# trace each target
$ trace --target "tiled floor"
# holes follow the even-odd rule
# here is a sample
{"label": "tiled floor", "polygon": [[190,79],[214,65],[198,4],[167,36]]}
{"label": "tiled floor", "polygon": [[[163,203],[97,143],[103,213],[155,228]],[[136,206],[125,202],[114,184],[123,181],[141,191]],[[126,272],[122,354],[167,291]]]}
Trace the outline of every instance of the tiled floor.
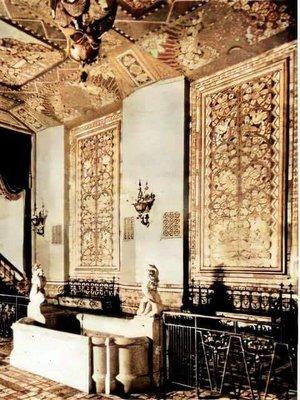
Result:
{"label": "tiled floor", "polygon": [[[87,395],[75,389],[70,388],[56,382],[51,381],[36,375],[19,370],[9,365],[9,356],[11,349],[11,341],[0,340],[0,400],[4,399],[9,400],[21,400],[26,399],[31,400],[54,399],[58,400],[62,399],[76,400],[74,399],[111,400],[120,400],[121,398],[117,396]],[[193,391],[171,391],[173,392],[161,393],[139,394],[134,394],[129,397],[130,399],[151,400],[196,400],[196,393]],[[203,392],[200,396],[207,399],[229,400],[225,397],[215,397]],[[278,398],[272,396],[268,396],[268,400],[273,400]]]}
{"label": "tiled floor", "polygon": [[[9,356],[11,349],[11,342],[0,339],[0,400],[4,399],[9,400],[17,400],[30,399],[34,400],[51,399],[64,399],[73,400],[78,399],[107,400],[120,400],[120,397],[116,396],[88,395],[71,388],[30,373],[25,372],[9,366]],[[178,391],[165,394],[159,393],[145,394],[132,394],[129,399],[151,400],[158,399],[187,400],[191,400],[196,398],[195,392],[191,391]]]}

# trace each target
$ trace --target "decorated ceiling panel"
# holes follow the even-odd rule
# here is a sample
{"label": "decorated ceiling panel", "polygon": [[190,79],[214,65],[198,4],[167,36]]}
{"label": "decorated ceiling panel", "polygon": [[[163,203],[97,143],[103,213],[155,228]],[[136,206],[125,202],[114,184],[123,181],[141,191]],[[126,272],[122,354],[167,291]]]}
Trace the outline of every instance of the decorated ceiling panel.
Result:
{"label": "decorated ceiling panel", "polygon": [[[118,8],[113,27],[101,37],[100,57],[93,64],[84,67],[68,58],[66,34],[53,19],[51,13],[50,0],[0,0],[0,54],[1,64],[0,81],[1,109],[22,120],[25,125],[34,130],[61,123],[71,127],[78,121],[82,122],[116,108],[123,98],[139,87],[182,74],[192,81],[261,53],[279,44],[292,40],[295,36],[295,12],[292,8],[292,1],[282,0],[255,1],[249,0],[117,0]],[[105,0],[91,0],[91,11],[93,15],[103,15],[108,4]]]}

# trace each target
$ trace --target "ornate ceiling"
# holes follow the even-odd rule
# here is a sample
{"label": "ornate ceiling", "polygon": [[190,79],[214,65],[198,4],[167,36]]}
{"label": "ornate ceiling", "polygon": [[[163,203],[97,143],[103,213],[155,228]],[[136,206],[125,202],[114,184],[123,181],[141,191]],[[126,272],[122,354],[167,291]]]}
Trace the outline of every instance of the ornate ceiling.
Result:
{"label": "ornate ceiling", "polygon": [[[0,125],[28,131],[35,131],[62,123],[70,127],[119,107],[122,99],[137,88],[162,79],[183,75],[192,80],[233,64],[260,53],[295,37],[294,2],[290,0],[120,0],[114,29],[104,34],[99,61],[84,69],[89,74],[85,82],[81,82],[82,67],[65,56],[66,41],[64,35],[52,20],[49,0],[0,0]],[[91,0],[91,3],[98,1],[101,7],[106,7],[106,0]]]}

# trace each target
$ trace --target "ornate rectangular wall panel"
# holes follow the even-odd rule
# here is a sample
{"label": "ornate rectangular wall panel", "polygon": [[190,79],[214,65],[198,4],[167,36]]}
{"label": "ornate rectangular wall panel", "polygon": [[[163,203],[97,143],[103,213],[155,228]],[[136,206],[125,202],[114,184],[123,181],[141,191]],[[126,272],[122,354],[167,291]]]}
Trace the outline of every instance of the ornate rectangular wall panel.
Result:
{"label": "ornate rectangular wall panel", "polygon": [[181,216],[180,212],[175,211],[173,212],[166,212],[163,214],[162,229],[162,238],[179,238],[183,235],[181,233],[182,229]]}
{"label": "ornate rectangular wall panel", "polygon": [[221,268],[225,271],[283,273],[285,266],[286,187],[287,173],[286,157],[289,139],[288,123],[289,119],[288,96],[291,89],[288,79],[293,63],[294,45],[285,45],[248,62],[196,82],[192,86],[192,126],[190,140],[190,263],[192,276],[196,277],[202,271],[213,271],[217,268]]}
{"label": "ornate rectangular wall panel", "polygon": [[[119,194],[119,149],[120,127],[120,113],[115,115],[110,115],[82,126],[72,131],[73,137],[71,152],[75,153],[75,162],[70,166],[76,170],[74,178],[76,185],[73,194],[75,202],[73,228],[73,241],[74,245],[72,261],[73,265],[73,276],[98,279],[119,272],[119,240],[118,236],[119,228],[118,210]],[[71,219],[72,217],[72,206],[71,208]]]}

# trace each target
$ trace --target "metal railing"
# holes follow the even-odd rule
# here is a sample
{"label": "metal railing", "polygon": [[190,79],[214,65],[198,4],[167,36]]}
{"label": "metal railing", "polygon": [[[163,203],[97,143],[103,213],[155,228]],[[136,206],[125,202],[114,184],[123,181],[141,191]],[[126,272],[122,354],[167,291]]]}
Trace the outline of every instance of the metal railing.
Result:
{"label": "metal railing", "polygon": [[11,327],[14,322],[21,318],[25,317],[27,314],[27,308],[29,300],[28,297],[15,295],[0,294],[0,337],[12,337],[12,331]]}
{"label": "metal railing", "polygon": [[245,286],[237,287],[228,287],[221,281],[217,281],[211,285],[207,285],[201,284],[192,279],[188,288],[188,297],[185,308],[192,312],[204,314],[213,314],[217,310],[222,310],[262,315],[276,315],[288,311],[295,311],[297,304],[292,284],[287,285],[281,284],[276,288],[262,288],[264,287],[254,288]]}
{"label": "metal railing", "polygon": [[29,283],[24,274],[15,267],[1,252],[0,254],[0,281],[5,287],[5,293],[15,294],[22,295],[26,295],[29,290]]}
{"label": "metal railing", "polygon": [[194,314],[165,312],[163,316],[164,348],[164,375],[165,385],[173,384],[189,388],[196,388],[198,397],[201,397],[201,393],[217,398],[226,395],[232,395],[236,398],[266,399],[268,394],[274,394],[288,399],[288,393],[296,389],[296,377],[295,373],[297,346],[295,341],[283,342],[281,321],[271,323],[271,318],[255,316],[250,318],[237,316],[232,318],[220,316],[218,317]]}
{"label": "metal railing", "polygon": [[76,299],[88,299],[91,304],[95,301],[100,301],[102,305],[102,310],[112,312],[120,312],[121,304],[119,294],[119,284],[114,276],[111,280],[107,280],[101,279],[102,280],[84,279],[70,279],[64,289],[63,293],[59,294],[58,297],[65,297],[65,296]]}

